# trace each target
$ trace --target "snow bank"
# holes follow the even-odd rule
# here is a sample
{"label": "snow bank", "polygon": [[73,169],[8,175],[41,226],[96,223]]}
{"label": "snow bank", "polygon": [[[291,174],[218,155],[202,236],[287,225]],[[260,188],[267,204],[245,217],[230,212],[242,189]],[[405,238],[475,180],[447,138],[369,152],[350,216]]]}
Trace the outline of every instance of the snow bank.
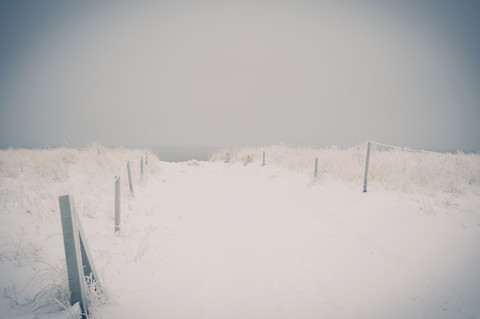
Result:
{"label": "snow bank", "polygon": [[[418,192],[432,194],[439,192],[457,194],[463,194],[480,187],[480,154],[450,153],[441,153],[418,151],[372,143],[368,180],[369,188],[382,187],[389,190],[397,190],[410,193]],[[262,165],[263,161],[263,152],[265,152],[267,165],[274,165],[292,171],[313,175],[315,158],[319,158],[318,171],[320,178],[332,178],[339,181],[354,182],[362,188],[364,175],[367,149],[367,143],[355,147],[344,149],[333,147],[320,149],[279,145],[264,147],[230,147],[222,149],[211,156],[212,161],[229,161],[233,163],[240,162],[246,164],[251,162]]]}

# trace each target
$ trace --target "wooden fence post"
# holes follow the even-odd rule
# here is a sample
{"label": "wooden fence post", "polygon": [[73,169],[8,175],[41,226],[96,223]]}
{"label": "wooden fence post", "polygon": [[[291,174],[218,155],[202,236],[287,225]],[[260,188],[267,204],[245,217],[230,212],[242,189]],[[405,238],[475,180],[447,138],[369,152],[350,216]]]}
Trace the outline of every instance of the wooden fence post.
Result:
{"label": "wooden fence post", "polygon": [[130,166],[130,161],[128,161],[127,164],[127,169],[129,185],[130,192],[132,197],[134,196],[134,194],[132,178]]}
{"label": "wooden fence post", "polygon": [[369,165],[370,151],[371,147],[371,143],[369,140],[367,148],[366,164],[365,167],[364,181],[363,192],[367,192],[367,185],[368,175]]}
{"label": "wooden fence post", "polygon": [[120,230],[120,176],[117,176],[115,179],[115,232],[119,232]]}

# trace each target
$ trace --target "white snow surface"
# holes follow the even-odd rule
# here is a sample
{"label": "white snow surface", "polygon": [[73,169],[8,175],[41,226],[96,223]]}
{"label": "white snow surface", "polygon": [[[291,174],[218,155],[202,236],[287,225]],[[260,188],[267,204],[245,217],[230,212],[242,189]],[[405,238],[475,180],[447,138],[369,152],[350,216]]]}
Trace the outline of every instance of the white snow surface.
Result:
{"label": "white snow surface", "polygon": [[[93,144],[80,149],[0,150],[0,317],[7,319],[59,319],[80,317],[78,305],[70,306],[58,197],[65,194],[72,194],[105,294],[92,295],[92,318],[246,318],[480,318],[480,156],[476,154],[420,154],[397,150],[372,152],[368,193],[362,193],[365,148],[316,150],[278,146],[267,148],[266,166],[262,165],[261,149],[230,149],[230,163],[224,161],[225,150],[213,155],[211,161],[163,162],[150,153],[144,175],[140,177],[140,160],[148,151],[139,149],[112,149]],[[121,232],[114,233],[114,177],[122,177]],[[130,159],[134,181],[134,198],[129,194],[125,163]],[[319,157],[319,177],[313,178],[313,157]]]}

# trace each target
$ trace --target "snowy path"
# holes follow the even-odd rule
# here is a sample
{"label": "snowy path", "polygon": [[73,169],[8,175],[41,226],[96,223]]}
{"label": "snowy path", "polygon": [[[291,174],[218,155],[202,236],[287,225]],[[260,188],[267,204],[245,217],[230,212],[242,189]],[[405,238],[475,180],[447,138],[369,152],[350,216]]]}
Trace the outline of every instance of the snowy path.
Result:
{"label": "snowy path", "polygon": [[[429,257],[421,256],[427,251],[438,248],[437,243],[427,242],[413,253],[409,253],[408,231],[423,231],[404,227],[416,223],[423,226],[424,214],[418,214],[419,209],[391,194],[367,195],[349,186],[333,184],[325,188],[299,176],[278,177],[274,169],[256,167],[222,166],[215,163],[202,163],[201,167],[166,163],[162,177],[153,177],[132,202],[125,223],[125,230],[111,248],[102,267],[105,280],[115,303],[98,309],[102,318],[319,318],[411,318],[424,313],[436,318],[449,318],[462,312],[456,304],[469,305],[478,290],[463,295],[452,286],[449,276],[444,280],[425,264]],[[394,242],[388,235],[403,230],[405,243]],[[131,246],[131,255],[125,254],[125,245]],[[435,240],[442,236],[443,223]],[[382,217],[390,211],[394,213],[388,218]],[[360,213],[366,221],[359,220]],[[143,203],[149,203],[149,211]],[[478,239],[478,231],[472,235]]]}
{"label": "snowy path", "polygon": [[[466,156],[417,159],[421,179],[416,180],[412,172],[402,177],[396,167],[405,167],[406,159],[393,160],[399,153],[386,153],[393,161],[388,166],[377,167],[382,173],[370,182],[368,194],[363,193],[360,179],[342,173],[343,169],[357,169],[357,161],[344,151],[326,156],[322,167],[334,169],[335,174],[322,173],[317,181],[303,169],[303,151],[297,149],[290,154],[298,159],[278,166],[254,162],[245,166],[240,163],[207,162],[165,163],[153,157],[147,168],[145,177],[140,179],[140,159],[144,151],[106,150],[95,146],[87,150],[9,151],[4,153],[0,194],[0,317],[8,319],[69,319],[68,293],[58,196],[69,194],[73,196],[94,262],[109,297],[108,304],[94,303],[93,312],[97,319],[164,318],[243,318],[456,318],[461,319],[480,318],[480,191],[478,187],[478,161]],[[113,177],[120,174],[122,184],[122,220],[120,235],[113,232]],[[125,167],[126,161],[135,158],[132,162],[136,197],[130,197]],[[404,178],[396,184],[384,183],[381,176]],[[285,160],[286,153],[280,150],[277,157]],[[340,159],[344,161],[333,167],[331,163]],[[425,188],[419,187],[421,181],[428,182]],[[408,187],[411,181],[417,182],[416,187]],[[418,193],[406,192],[416,188]],[[431,171],[425,165],[434,165]]]}

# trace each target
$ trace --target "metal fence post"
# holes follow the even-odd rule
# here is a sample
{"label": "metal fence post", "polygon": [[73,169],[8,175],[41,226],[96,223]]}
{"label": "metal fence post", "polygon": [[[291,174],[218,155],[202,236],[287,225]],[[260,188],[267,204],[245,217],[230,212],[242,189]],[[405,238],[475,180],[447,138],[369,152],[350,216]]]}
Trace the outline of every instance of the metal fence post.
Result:
{"label": "metal fence post", "polygon": [[132,178],[130,166],[130,161],[128,161],[127,164],[127,169],[129,185],[130,192],[133,197],[134,195],[134,194]]}
{"label": "metal fence post", "polygon": [[80,241],[80,245],[82,257],[83,268],[84,276],[87,277],[92,275],[92,283],[94,280],[97,288],[101,290],[101,286],[100,284],[98,275],[93,263],[93,259],[88,248],[86,241],[86,237],[84,232],[74,205],[73,206],[73,213],[77,221],[78,233]]}
{"label": "metal fence post", "polygon": [[[77,219],[74,212],[73,199],[70,195],[59,196],[59,201],[63,235],[66,260],[70,293],[70,303],[73,305],[78,302],[79,303],[82,314],[89,314],[88,313],[88,307],[86,301],[86,283],[84,279],[84,275],[81,250],[81,246]],[[83,319],[87,316],[82,315]]]}
{"label": "metal fence post", "polygon": [[115,179],[115,232],[121,231],[120,230],[120,176],[117,176]]}
{"label": "metal fence post", "polygon": [[369,140],[367,148],[366,164],[365,167],[364,181],[363,192],[367,192],[367,185],[368,175],[369,165],[370,151],[371,147],[371,143]]}

